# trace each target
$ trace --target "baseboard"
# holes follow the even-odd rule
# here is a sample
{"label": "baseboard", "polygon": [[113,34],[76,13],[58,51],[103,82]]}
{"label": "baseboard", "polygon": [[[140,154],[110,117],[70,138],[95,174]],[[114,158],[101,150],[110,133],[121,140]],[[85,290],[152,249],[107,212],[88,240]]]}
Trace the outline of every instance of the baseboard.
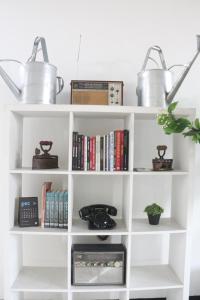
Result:
{"label": "baseboard", "polygon": [[190,295],[189,300],[200,300],[200,296],[191,296]]}

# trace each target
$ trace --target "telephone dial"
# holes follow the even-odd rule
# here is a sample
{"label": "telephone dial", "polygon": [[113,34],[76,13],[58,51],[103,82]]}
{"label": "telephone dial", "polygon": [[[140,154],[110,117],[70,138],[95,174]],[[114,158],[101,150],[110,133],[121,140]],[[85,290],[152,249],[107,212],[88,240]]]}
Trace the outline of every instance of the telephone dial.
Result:
{"label": "telephone dial", "polygon": [[83,207],[79,212],[79,214],[80,218],[86,221],[89,221],[88,226],[89,229],[94,230],[98,230],[111,229],[115,227],[117,223],[109,216],[116,216],[117,214],[117,210],[115,207],[107,205],[99,204],[95,205],[94,205]]}

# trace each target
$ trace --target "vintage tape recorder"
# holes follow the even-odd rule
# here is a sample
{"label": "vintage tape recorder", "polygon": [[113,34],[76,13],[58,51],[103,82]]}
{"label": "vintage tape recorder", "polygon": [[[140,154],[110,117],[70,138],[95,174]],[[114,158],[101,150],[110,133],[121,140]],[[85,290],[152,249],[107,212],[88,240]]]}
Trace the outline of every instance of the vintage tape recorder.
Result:
{"label": "vintage tape recorder", "polygon": [[72,248],[72,284],[77,286],[82,285],[88,286],[93,285],[125,285],[126,263],[126,247],[122,244],[74,244]]}
{"label": "vintage tape recorder", "polygon": [[123,105],[123,82],[121,81],[98,81],[76,80],[72,80],[71,83],[71,104],[75,104],[98,105]]}

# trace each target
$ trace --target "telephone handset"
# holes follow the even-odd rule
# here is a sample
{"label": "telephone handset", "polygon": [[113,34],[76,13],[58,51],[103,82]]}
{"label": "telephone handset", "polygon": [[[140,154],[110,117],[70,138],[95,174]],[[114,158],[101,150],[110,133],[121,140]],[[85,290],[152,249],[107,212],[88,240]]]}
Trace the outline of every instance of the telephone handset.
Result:
{"label": "telephone handset", "polygon": [[97,205],[92,205],[84,207],[79,211],[79,214],[80,218],[86,221],[89,221],[88,226],[89,229],[94,229],[98,230],[107,229],[111,229],[115,227],[117,223],[109,216],[116,216],[117,214],[117,210],[115,207],[107,205],[101,204],[95,204]]}

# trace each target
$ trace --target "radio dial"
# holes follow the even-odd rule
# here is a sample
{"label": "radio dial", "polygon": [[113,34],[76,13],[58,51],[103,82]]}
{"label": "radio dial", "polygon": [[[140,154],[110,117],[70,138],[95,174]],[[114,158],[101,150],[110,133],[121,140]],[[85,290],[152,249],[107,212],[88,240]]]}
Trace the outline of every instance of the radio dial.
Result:
{"label": "radio dial", "polygon": [[113,86],[109,89],[112,91],[114,91],[114,87]]}
{"label": "radio dial", "polygon": [[90,263],[89,261],[87,264],[87,267],[91,267],[92,265],[91,261]]}
{"label": "radio dial", "polygon": [[121,266],[121,262],[120,261],[116,261],[114,264],[115,267],[118,268]]}

